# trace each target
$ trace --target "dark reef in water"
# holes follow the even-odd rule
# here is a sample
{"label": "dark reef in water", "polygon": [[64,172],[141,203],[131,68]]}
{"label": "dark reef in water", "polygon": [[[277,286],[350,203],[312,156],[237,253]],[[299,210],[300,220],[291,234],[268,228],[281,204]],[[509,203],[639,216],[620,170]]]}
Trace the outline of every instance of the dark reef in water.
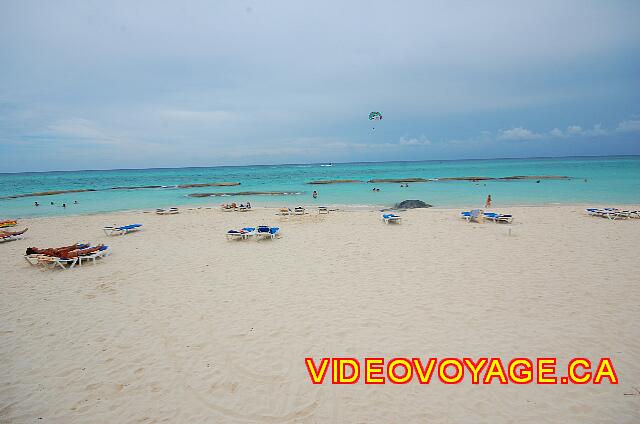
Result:
{"label": "dark reef in water", "polygon": [[367,182],[370,183],[398,183],[421,182],[430,182],[453,181],[470,181],[474,182],[481,181],[491,181],[489,180],[498,181],[523,180],[562,179],[571,179],[571,177],[563,176],[548,175],[546,176],[519,176],[497,177],[470,176],[466,177],[449,177],[429,179],[421,178],[410,178],[388,179],[372,179]]}
{"label": "dark reef in water", "polygon": [[315,181],[307,182],[307,184],[319,185],[328,184],[351,183],[362,183],[362,181],[360,180],[340,179],[336,180],[319,180]]}
{"label": "dark reef in water", "polygon": [[98,191],[94,189],[75,189],[73,190],[61,190],[51,191],[39,192],[24,194],[20,194],[8,196],[0,197],[0,199],[11,199],[27,197],[44,196],[60,194],[69,193],[74,193],[87,192]]}
{"label": "dark reef in water", "polygon": [[393,206],[397,209],[403,209],[424,208],[428,208],[433,206],[420,200],[405,200]]}
{"label": "dark reef in water", "polygon": [[28,197],[48,196],[52,195],[72,193],[91,192],[111,190],[130,190],[149,189],[172,188],[182,189],[199,187],[222,186],[237,186],[242,183],[236,182],[220,182],[218,183],[204,183],[188,184],[172,186],[151,185],[147,186],[120,186],[102,189],[82,189],[58,190],[20,194],[0,197],[0,199],[12,199]]}
{"label": "dark reef in water", "polygon": [[296,195],[303,194],[300,192],[289,192],[269,191],[261,192],[247,191],[245,192],[209,193],[192,193],[187,196],[190,197],[194,197],[198,198],[203,197],[243,196],[262,195],[269,195],[273,196],[284,195]]}
{"label": "dark reef in water", "polygon": [[419,182],[426,182],[430,181],[428,179],[420,178],[402,178],[398,179],[372,179],[367,182],[370,183],[400,183]]}

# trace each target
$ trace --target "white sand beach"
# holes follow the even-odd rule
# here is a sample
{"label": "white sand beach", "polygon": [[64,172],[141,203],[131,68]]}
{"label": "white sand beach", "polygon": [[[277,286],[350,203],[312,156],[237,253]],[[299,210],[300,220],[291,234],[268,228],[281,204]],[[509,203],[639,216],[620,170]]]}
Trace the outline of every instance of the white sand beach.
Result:
{"label": "white sand beach", "polygon": [[[582,206],[495,208],[515,215],[514,224],[468,223],[459,218],[459,209],[429,209],[404,211],[402,225],[383,225],[378,211],[334,211],[327,215],[276,217],[275,210],[256,208],[246,214],[201,208],[166,216],[137,212],[21,220],[17,228],[30,227],[24,239],[0,245],[0,423],[284,423],[455,423],[640,423],[640,219],[612,220],[587,216]],[[461,384],[353,385],[312,385],[303,360],[307,357],[441,357],[557,357],[560,363],[572,357],[611,358],[620,384],[552,385],[472,385],[468,380]],[[109,244],[112,254],[94,264],[67,270],[44,271],[30,265],[21,257],[28,246],[49,247],[70,244],[78,240]],[[273,240],[226,241],[226,230],[262,224],[280,226],[283,237]],[[144,231],[107,238],[101,230],[104,225],[142,223]]]}

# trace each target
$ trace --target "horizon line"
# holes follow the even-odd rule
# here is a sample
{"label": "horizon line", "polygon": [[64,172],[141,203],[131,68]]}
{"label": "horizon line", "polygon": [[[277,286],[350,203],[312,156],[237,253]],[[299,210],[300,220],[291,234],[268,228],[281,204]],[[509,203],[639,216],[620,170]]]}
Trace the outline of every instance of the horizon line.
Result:
{"label": "horizon line", "polygon": [[136,171],[155,170],[178,169],[193,169],[226,168],[258,167],[275,166],[286,166],[340,164],[338,165],[361,164],[403,163],[440,162],[474,161],[491,160],[505,160],[528,159],[555,159],[578,158],[589,158],[634,157],[640,157],[640,154],[617,154],[615,155],[580,155],[558,156],[541,156],[519,157],[478,158],[460,159],[433,159],[411,160],[373,161],[326,162],[296,163],[264,164],[234,165],[191,166],[173,167],[122,168],[92,169],[57,170],[37,171],[0,172],[0,175],[32,174],[49,173],[84,172],[113,171]]}

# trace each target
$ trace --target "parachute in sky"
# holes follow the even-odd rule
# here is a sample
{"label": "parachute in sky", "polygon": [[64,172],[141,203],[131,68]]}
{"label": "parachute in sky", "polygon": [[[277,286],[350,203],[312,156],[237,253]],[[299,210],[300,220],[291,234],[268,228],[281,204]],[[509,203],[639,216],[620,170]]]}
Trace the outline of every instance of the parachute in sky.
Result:
{"label": "parachute in sky", "polygon": [[369,119],[377,121],[382,120],[382,114],[379,112],[374,112],[376,111],[369,113]]}
{"label": "parachute in sky", "polygon": [[[380,112],[374,111],[369,114],[369,120],[375,121],[379,121],[382,120],[382,115]],[[373,127],[373,130],[375,130],[375,127]]]}

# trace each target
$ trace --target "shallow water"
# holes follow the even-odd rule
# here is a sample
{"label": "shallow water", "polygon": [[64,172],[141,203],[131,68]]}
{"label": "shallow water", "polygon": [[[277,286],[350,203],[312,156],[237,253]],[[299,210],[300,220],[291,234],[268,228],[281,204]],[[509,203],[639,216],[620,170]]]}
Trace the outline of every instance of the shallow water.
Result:
{"label": "shallow water", "polygon": [[[90,171],[0,174],[0,197],[55,190],[94,189],[98,191],[0,200],[0,217],[23,217],[77,214],[186,205],[216,204],[234,201],[238,203],[249,201],[256,206],[307,205],[335,204],[389,206],[404,199],[419,199],[438,207],[449,207],[481,205],[488,194],[492,195],[495,206],[545,204],[591,203],[595,205],[640,203],[640,156],[619,156],[615,157],[584,157],[366,163],[284,165],[194,168]],[[371,178],[424,178],[428,179],[466,176],[505,177],[514,175],[565,175],[573,178],[566,180],[483,181],[479,182],[459,181],[411,183],[405,189],[396,183],[365,183]],[[224,193],[242,191],[277,191],[297,194],[270,196],[245,196],[192,198],[186,195],[193,193]],[[180,189],[175,185],[213,182],[241,182],[239,187],[204,187]],[[309,180],[355,179],[365,182],[328,185],[308,185]],[[166,188],[107,190],[112,187],[161,185]],[[314,189],[320,194],[316,200],[311,197]],[[34,207],[35,200],[42,206]],[[380,191],[371,191],[376,186]]]}

